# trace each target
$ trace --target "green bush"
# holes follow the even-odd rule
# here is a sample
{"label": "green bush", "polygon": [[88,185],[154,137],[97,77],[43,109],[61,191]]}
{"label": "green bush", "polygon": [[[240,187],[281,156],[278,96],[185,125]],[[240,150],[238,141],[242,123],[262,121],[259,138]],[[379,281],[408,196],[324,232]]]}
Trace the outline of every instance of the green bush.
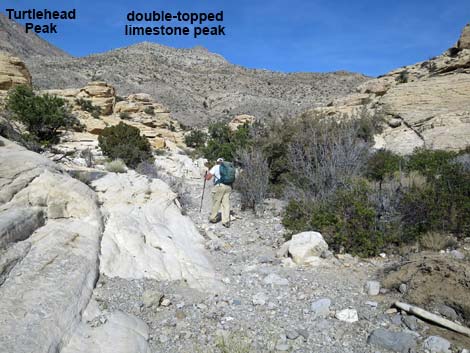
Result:
{"label": "green bush", "polygon": [[125,173],[127,169],[125,163],[120,159],[115,159],[115,160],[105,163],[105,168],[108,172],[121,173]]}
{"label": "green bush", "polygon": [[93,106],[92,102],[90,100],[82,98],[78,98],[76,101],[76,102],[80,107],[83,110],[90,113],[94,118],[99,118],[99,117],[101,114],[101,108],[96,106]]}
{"label": "green bush", "polygon": [[409,241],[418,240],[424,233],[433,232],[452,233],[466,236],[470,236],[470,203],[470,172],[466,167],[465,163],[458,163],[459,157],[466,155],[455,152],[436,150],[417,149],[408,159],[407,168],[410,172],[417,171],[426,177],[426,186],[412,186],[405,190],[403,197],[400,203],[400,209],[404,231],[404,238]]}
{"label": "green bush", "polygon": [[399,73],[399,74],[395,79],[397,83],[407,83],[409,80],[409,72],[406,70],[404,70]]}
{"label": "green bush", "polygon": [[371,190],[365,181],[351,182],[348,188],[338,189],[331,198],[317,202],[300,202],[296,200],[291,200],[286,209],[283,219],[283,224],[293,232],[312,230],[319,231],[325,238],[330,247],[335,251],[345,251],[352,254],[366,257],[377,255],[387,244],[385,232],[381,229],[379,215],[374,204],[367,198]]}
{"label": "green bush", "polygon": [[153,106],[149,106],[144,109],[144,113],[149,114],[147,115],[152,115],[152,117],[155,113],[154,108]]}
{"label": "green bush", "polygon": [[227,160],[234,160],[236,157],[237,150],[248,146],[250,142],[250,127],[246,125],[239,127],[237,131],[233,132],[230,130],[226,124],[220,122],[209,125],[209,138],[206,145],[201,148],[202,154],[210,161],[214,161],[218,158],[221,157]]}
{"label": "green bush", "polygon": [[125,112],[121,112],[120,115],[119,115],[122,120],[129,120],[131,119],[131,115],[129,113]]}
{"label": "green bush", "polygon": [[36,95],[31,88],[21,85],[10,90],[8,94],[6,107],[10,114],[11,118],[22,123],[26,128],[32,139],[44,145],[50,145],[58,142],[60,134],[60,129],[65,129],[70,128],[77,124],[77,120],[70,113],[68,107],[63,99],[53,96],[47,94],[43,95]]}
{"label": "green bush", "polygon": [[145,137],[141,136],[138,128],[120,122],[118,125],[110,127],[106,127],[101,133],[98,139],[99,145],[103,152],[103,154],[113,159],[121,158],[128,167],[135,168],[141,162],[153,159],[149,142]]}
{"label": "green bush", "polygon": [[403,163],[403,159],[399,156],[390,151],[381,149],[377,151],[369,157],[367,162],[365,174],[368,178],[372,180],[381,182],[385,180],[385,178],[391,176],[392,174],[400,169]]}
{"label": "green bush", "polygon": [[415,150],[409,158],[407,162],[407,169],[410,170],[418,171],[429,179],[432,179],[439,175],[450,165],[452,160],[458,155],[456,152],[440,150],[431,150],[420,148]]}
{"label": "green bush", "polygon": [[191,131],[187,134],[184,137],[184,141],[187,146],[193,148],[200,148],[204,146],[207,139],[207,135],[202,131],[197,129]]}

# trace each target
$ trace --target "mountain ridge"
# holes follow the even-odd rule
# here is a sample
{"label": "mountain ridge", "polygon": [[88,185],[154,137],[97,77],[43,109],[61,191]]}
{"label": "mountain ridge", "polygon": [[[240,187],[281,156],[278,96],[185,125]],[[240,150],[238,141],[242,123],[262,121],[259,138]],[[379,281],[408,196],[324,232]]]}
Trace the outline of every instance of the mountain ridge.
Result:
{"label": "mountain ridge", "polygon": [[40,89],[60,89],[82,87],[89,82],[98,80],[105,81],[115,86],[118,94],[122,96],[137,92],[150,94],[158,101],[169,107],[176,119],[188,126],[202,126],[212,121],[228,121],[234,116],[242,114],[250,114],[261,120],[269,120],[296,116],[310,108],[326,104],[336,98],[352,92],[356,86],[370,78],[361,74],[342,71],[327,73],[307,73],[303,72],[285,73],[261,69],[251,69],[230,63],[222,56],[199,46],[191,48],[174,48],[150,42],[143,42],[125,47],[83,57],[72,57],[39,37],[34,35],[26,36],[21,26],[1,15],[1,28],[7,28],[4,44],[0,48],[21,57],[25,62],[31,73],[34,85]]}
{"label": "mountain ridge", "polygon": [[0,51],[4,51],[24,59],[36,56],[46,56],[71,57],[70,55],[61,49],[51,44],[34,33],[25,33],[24,27],[20,24],[8,19],[9,18],[0,12]]}

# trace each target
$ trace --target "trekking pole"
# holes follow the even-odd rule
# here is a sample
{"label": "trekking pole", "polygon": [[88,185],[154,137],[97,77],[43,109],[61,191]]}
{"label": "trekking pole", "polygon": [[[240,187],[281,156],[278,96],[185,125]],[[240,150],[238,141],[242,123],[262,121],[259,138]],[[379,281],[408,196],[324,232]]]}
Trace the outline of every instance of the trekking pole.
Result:
{"label": "trekking pole", "polygon": [[206,183],[207,169],[204,176],[204,181],[202,194],[201,198],[200,211],[199,211],[201,214],[203,204],[203,200],[205,188]]}

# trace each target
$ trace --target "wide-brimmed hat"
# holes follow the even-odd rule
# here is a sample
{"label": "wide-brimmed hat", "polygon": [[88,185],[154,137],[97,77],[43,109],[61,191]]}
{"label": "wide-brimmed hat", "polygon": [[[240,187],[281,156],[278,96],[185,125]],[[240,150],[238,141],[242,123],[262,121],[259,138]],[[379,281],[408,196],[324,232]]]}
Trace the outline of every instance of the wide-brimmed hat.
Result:
{"label": "wide-brimmed hat", "polygon": [[217,164],[219,162],[224,162],[224,159],[222,158],[218,158],[217,160]]}

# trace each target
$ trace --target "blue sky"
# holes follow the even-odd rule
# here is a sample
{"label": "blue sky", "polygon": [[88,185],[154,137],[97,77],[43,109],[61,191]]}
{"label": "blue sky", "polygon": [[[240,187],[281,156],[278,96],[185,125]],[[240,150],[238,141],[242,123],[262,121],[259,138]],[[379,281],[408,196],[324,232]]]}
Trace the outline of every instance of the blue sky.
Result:
{"label": "blue sky", "polygon": [[[247,67],[289,72],[325,72],[339,70],[353,71],[375,76],[385,73],[395,68],[421,61],[441,53],[455,43],[464,25],[470,22],[470,0],[397,0],[393,1],[367,0],[139,0],[1,0],[0,10],[4,13],[6,8],[25,9],[29,8],[66,10],[76,8],[78,20],[59,22],[59,34],[41,36],[74,56],[83,56],[133,44],[143,41],[150,41],[174,47],[185,48],[201,45],[223,56],[230,62]],[[127,37],[123,35],[127,12],[134,10],[143,12],[155,10],[195,12],[224,10],[226,37],[208,37],[195,39],[191,37]],[[169,25],[179,25],[173,21]]]}

